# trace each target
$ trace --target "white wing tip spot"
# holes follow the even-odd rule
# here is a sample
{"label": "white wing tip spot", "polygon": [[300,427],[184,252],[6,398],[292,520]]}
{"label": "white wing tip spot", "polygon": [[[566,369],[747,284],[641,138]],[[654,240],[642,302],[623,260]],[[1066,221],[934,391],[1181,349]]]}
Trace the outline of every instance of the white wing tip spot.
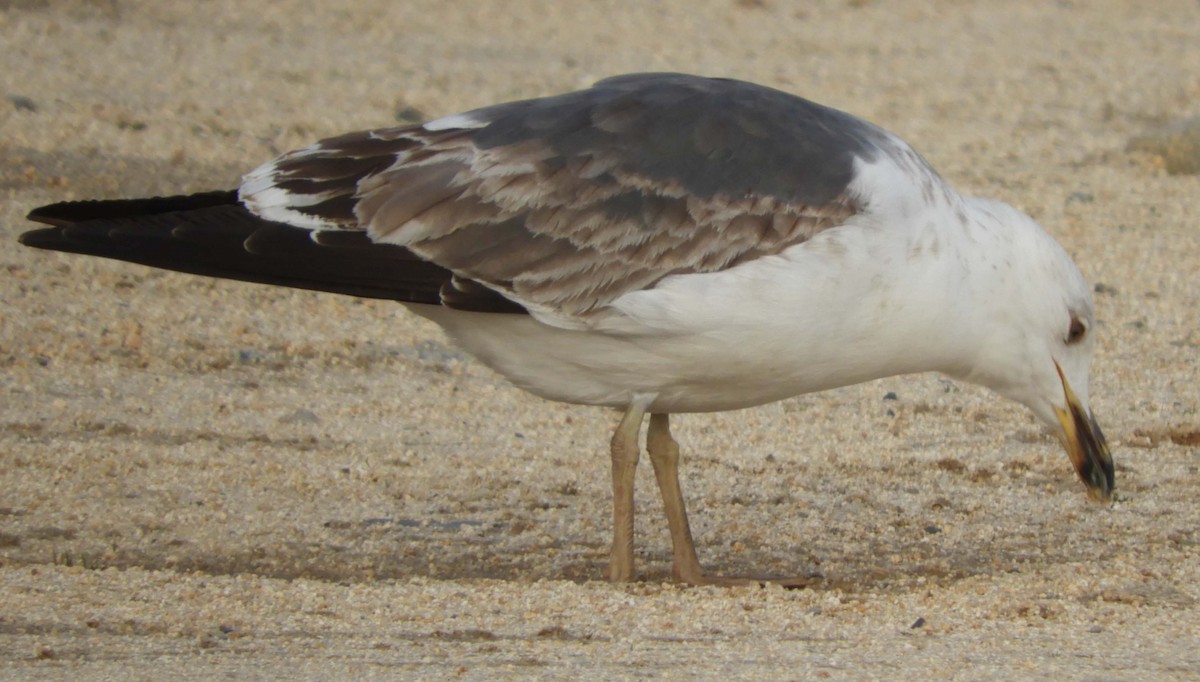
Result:
{"label": "white wing tip spot", "polygon": [[487,121],[483,121],[478,119],[470,113],[460,113],[447,116],[430,121],[422,125],[423,129],[430,132],[435,132],[456,129],[473,129],[482,127],[487,125]]}

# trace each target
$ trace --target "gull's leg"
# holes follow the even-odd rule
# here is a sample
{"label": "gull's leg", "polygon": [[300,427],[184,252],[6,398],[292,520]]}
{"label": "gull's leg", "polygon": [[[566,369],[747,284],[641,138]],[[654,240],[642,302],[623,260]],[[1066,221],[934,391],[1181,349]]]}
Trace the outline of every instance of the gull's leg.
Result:
{"label": "gull's leg", "polygon": [[674,580],[692,584],[700,584],[706,581],[697,557],[678,477],[679,446],[670,434],[669,425],[669,414],[651,413],[647,437],[647,449],[662,496],[672,544],[673,554],[672,576]]}
{"label": "gull's leg", "polygon": [[619,424],[611,440],[614,527],[612,545],[607,576],[611,582],[631,581],[633,574],[634,487],[635,473],[639,457],[638,437],[646,408],[638,404],[631,404]]}
{"label": "gull's leg", "polygon": [[669,415],[652,413],[647,435],[647,449],[663,499],[673,550],[672,578],[677,581],[694,585],[763,585],[769,583],[782,585],[786,588],[806,587],[816,582],[812,576],[789,578],[761,577],[727,577],[707,575],[698,561],[678,477],[679,448],[669,431]]}

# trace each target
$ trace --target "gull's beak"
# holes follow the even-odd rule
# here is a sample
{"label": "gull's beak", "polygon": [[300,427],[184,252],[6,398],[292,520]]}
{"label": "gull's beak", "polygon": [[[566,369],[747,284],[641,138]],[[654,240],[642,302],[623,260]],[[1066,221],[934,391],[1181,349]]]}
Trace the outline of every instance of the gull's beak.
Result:
{"label": "gull's beak", "polygon": [[1080,402],[1056,361],[1056,367],[1062,383],[1067,405],[1066,409],[1054,408],[1061,429],[1059,436],[1080,478],[1088,487],[1089,497],[1101,502],[1110,502],[1114,486],[1114,467],[1104,435],[1088,408]]}

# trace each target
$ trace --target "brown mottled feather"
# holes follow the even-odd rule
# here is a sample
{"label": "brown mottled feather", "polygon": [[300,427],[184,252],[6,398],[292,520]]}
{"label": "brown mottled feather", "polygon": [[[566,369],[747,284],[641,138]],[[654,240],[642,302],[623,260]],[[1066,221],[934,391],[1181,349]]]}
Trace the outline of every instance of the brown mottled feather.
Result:
{"label": "brown mottled feather", "polygon": [[[780,252],[846,220],[863,209],[847,190],[854,156],[871,156],[888,135],[857,119],[781,93],[737,83],[666,75],[650,75],[603,82],[589,92],[491,107],[464,115],[462,127],[412,126],[344,135],[284,156],[258,172],[258,185],[242,190],[253,210],[264,174],[278,187],[298,196],[279,209],[319,219],[325,226],[366,230],[373,241],[395,244],[530,308],[582,320],[626,294],[676,274],[715,272]],[[789,177],[806,187],[788,186]]]}
{"label": "brown mottled feather", "polygon": [[[482,151],[474,147],[469,137],[431,134],[418,127],[383,134],[408,136],[387,142],[387,154],[401,148],[400,161],[345,187],[337,196],[355,199],[338,207],[353,214],[323,215],[343,225],[366,229],[373,240],[402,245],[464,278],[478,281],[520,302],[579,318],[608,304],[625,293],[650,286],[670,274],[714,272],[781,251],[849,218],[858,210],[847,195],[822,206],[800,205],[762,196],[690,197],[679,187],[621,171],[613,158],[560,159],[533,143]],[[342,160],[336,156],[348,148],[366,151],[374,133],[361,133],[359,139],[339,138],[326,154],[307,152],[277,161],[279,175],[296,184],[305,175],[325,181],[340,173]],[[414,161],[405,152],[437,150]],[[332,204],[328,201],[300,211],[323,210]],[[605,277],[595,277],[602,264]],[[326,168],[327,159],[339,167]]]}

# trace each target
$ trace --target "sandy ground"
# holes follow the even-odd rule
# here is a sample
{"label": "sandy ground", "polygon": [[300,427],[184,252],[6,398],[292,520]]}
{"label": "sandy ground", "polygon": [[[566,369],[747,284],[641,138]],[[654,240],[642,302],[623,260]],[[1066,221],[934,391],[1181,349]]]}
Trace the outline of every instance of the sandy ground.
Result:
{"label": "sandy ground", "polygon": [[[509,678],[890,679],[1179,679],[1200,677],[1200,427],[1197,354],[1200,349],[1200,176],[1168,175],[1157,157],[1125,152],[1126,141],[1159,124],[1200,114],[1200,6],[1195,2],[785,2],[781,0],[622,2],[139,2],[132,0],[0,0],[0,648],[0,679],[167,679]],[[816,574],[812,589],[690,589],[665,584],[671,556],[651,475],[639,480],[639,583],[613,586],[599,581],[610,533],[607,440],[614,414],[544,402],[516,391],[447,344],[436,328],[385,303],[219,282],[17,246],[27,210],[50,201],[228,188],[258,162],[322,136],[582,86],[608,74],[672,69],[758,81],[858,113],[903,135],[962,190],[1006,199],[1030,212],[1065,244],[1098,287],[1099,337],[1092,396],[1117,458],[1120,501],[1109,509],[1089,504],[1064,455],[1023,410],[979,390],[930,376],[891,379],[736,413],[679,417],[685,481],[703,561],[719,571]]]}

